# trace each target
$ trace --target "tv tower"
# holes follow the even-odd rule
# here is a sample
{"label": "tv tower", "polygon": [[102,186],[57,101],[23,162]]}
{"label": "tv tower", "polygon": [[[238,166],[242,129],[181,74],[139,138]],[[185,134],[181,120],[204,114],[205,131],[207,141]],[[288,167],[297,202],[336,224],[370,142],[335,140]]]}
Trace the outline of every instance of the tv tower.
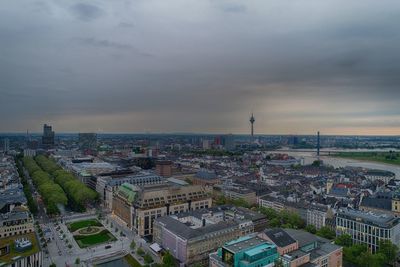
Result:
{"label": "tv tower", "polygon": [[253,113],[252,113],[249,122],[250,120],[251,126],[251,136],[253,139],[254,135],[254,125],[255,119]]}

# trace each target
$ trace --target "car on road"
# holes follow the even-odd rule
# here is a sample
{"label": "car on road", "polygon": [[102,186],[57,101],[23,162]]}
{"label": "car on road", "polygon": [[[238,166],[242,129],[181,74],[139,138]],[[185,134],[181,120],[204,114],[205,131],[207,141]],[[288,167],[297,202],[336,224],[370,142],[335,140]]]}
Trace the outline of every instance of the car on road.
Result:
{"label": "car on road", "polygon": [[110,245],[107,245],[106,244],[105,249],[109,249],[113,246]]}

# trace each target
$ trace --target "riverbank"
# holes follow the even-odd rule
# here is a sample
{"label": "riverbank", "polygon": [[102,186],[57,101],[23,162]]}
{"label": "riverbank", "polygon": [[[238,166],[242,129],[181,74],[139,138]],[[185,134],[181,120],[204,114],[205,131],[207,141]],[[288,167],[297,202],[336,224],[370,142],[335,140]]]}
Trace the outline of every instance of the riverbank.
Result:
{"label": "riverbank", "polygon": [[400,153],[398,152],[340,152],[335,154],[331,155],[331,157],[340,158],[350,159],[367,162],[378,163],[395,166],[400,166]]}

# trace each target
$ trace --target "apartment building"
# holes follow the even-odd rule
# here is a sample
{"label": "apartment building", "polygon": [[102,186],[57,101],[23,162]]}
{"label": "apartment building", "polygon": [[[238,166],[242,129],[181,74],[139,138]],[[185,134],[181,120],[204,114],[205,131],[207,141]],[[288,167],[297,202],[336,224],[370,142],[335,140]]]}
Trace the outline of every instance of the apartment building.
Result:
{"label": "apartment building", "polygon": [[197,210],[165,217],[157,218],[154,223],[153,240],[163,247],[171,252],[171,254],[183,264],[188,265],[195,263],[206,264],[208,261],[208,255],[226,242],[236,238],[265,228],[267,221],[266,216],[244,208],[240,208],[230,205],[223,205],[210,208]]}
{"label": "apartment building", "polygon": [[306,221],[307,225],[313,225],[318,230],[323,227],[327,226],[327,219],[329,218],[333,218],[333,213],[331,209],[330,210],[327,206],[317,205],[319,206],[314,205],[307,209],[307,219]]}
{"label": "apartment building", "polygon": [[7,237],[34,232],[34,228],[33,219],[29,212],[25,211],[18,211],[14,210],[14,211],[4,214],[0,214],[0,238]]}
{"label": "apartment building", "polygon": [[257,203],[257,199],[256,192],[252,190],[246,188],[240,187],[241,188],[235,187],[229,187],[231,188],[226,188],[222,191],[225,197],[229,198],[234,200],[241,199],[245,200],[246,202],[252,205]]}
{"label": "apartment building", "polygon": [[386,184],[388,184],[390,180],[395,179],[395,173],[389,171],[379,170],[370,170],[365,173],[365,178],[371,181],[375,181],[378,180],[382,181]]}

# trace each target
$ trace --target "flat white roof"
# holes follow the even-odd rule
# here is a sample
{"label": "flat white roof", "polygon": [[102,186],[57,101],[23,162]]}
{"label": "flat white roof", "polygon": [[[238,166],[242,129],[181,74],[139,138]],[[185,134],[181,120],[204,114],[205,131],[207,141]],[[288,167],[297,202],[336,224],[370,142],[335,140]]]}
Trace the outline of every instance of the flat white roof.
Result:
{"label": "flat white roof", "polygon": [[157,252],[157,253],[161,251],[162,249],[158,243],[152,243],[154,244],[150,245],[150,247],[153,251]]}

